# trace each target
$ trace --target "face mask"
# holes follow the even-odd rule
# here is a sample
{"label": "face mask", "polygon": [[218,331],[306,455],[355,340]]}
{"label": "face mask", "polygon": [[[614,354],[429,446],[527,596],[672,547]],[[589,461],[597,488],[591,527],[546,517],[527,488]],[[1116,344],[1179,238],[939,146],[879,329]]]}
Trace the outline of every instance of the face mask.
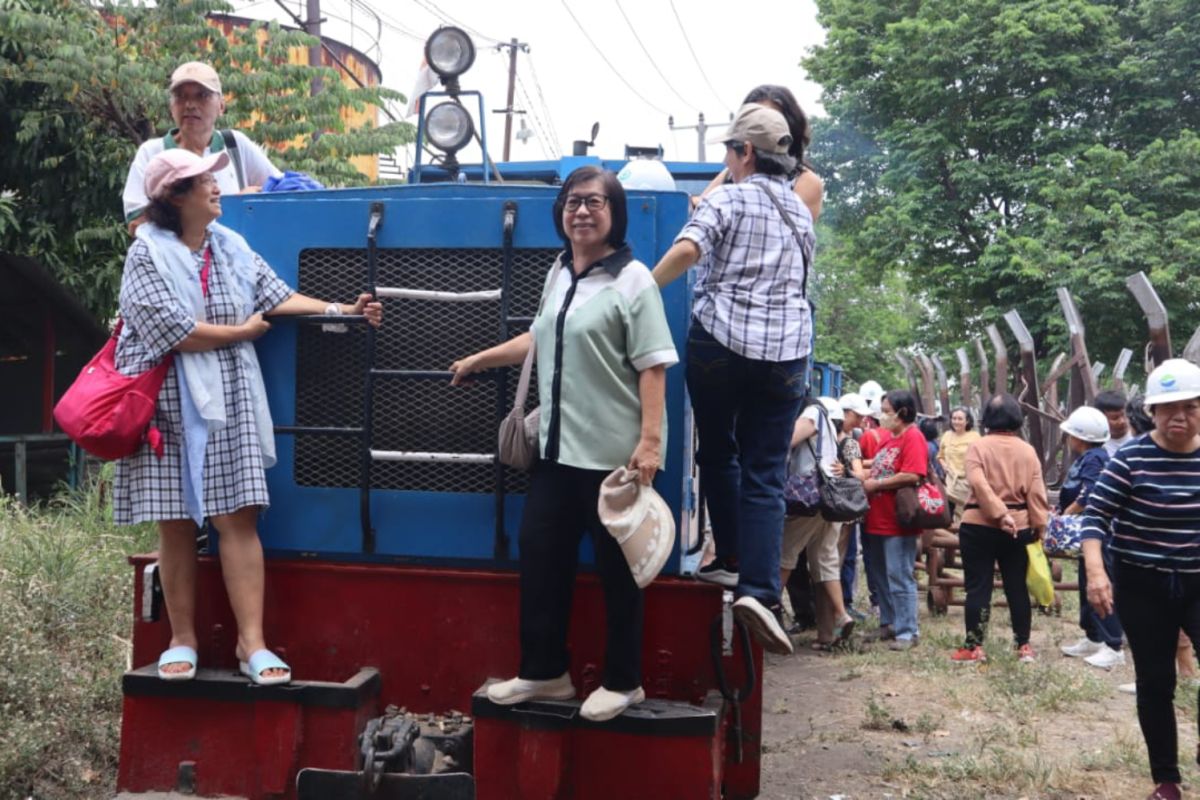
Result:
{"label": "face mask", "polygon": [[894,412],[885,412],[881,414],[880,420],[882,426],[888,429],[892,429],[896,426],[898,418]]}

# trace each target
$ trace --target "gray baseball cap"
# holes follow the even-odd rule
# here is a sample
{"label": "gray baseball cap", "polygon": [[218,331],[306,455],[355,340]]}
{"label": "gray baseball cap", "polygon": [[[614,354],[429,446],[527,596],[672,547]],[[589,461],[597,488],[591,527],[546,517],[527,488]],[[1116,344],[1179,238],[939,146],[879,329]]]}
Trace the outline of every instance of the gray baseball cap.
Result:
{"label": "gray baseball cap", "polygon": [[758,151],[779,155],[786,155],[792,142],[792,137],[786,120],[780,112],[757,103],[746,103],[739,109],[728,129],[720,135],[709,140],[709,143],[748,142]]}

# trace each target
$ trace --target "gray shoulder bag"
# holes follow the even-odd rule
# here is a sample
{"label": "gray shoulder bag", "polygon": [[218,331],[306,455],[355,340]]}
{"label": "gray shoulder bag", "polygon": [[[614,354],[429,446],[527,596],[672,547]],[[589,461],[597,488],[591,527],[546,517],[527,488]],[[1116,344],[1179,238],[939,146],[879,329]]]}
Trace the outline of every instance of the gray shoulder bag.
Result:
{"label": "gray shoulder bag", "polygon": [[[501,422],[498,433],[497,457],[502,464],[518,469],[529,470],[540,456],[539,440],[540,406],[526,413],[525,409],[533,365],[536,357],[536,341],[533,337],[531,324],[531,344],[523,364],[512,410]],[[546,300],[552,300],[554,289],[563,264],[556,260],[553,274],[546,292]]]}

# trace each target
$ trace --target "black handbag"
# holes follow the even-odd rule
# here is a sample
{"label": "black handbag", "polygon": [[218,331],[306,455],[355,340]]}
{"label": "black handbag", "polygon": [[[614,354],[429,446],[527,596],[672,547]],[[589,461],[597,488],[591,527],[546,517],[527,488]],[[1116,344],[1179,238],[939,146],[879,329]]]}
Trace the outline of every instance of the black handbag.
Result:
{"label": "black handbag", "polygon": [[844,474],[839,477],[822,476],[819,487],[820,501],[820,513],[825,520],[831,522],[851,522],[866,515],[869,505],[863,481],[851,473],[851,466],[842,456],[840,448],[838,448],[838,457],[844,468]]}

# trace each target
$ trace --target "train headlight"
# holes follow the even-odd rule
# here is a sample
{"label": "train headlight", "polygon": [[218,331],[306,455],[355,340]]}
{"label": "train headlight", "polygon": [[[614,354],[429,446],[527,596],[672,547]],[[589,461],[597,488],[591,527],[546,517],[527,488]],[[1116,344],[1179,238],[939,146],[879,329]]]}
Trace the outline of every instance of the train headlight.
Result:
{"label": "train headlight", "polygon": [[441,27],[431,35],[425,44],[425,58],[430,67],[441,79],[451,91],[456,91],[450,84],[457,84],[456,78],[469,69],[475,60],[476,52],[472,41],[468,34],[459,28],[451,27]]}
{"label": "train headlight", "polygon": [[440,150],[447,153],[454,153],[469,143],[474,135],[473,121],[469,113],[458,102],[444,102],[434,107],[426,116],[425,129],[429,141]]}

